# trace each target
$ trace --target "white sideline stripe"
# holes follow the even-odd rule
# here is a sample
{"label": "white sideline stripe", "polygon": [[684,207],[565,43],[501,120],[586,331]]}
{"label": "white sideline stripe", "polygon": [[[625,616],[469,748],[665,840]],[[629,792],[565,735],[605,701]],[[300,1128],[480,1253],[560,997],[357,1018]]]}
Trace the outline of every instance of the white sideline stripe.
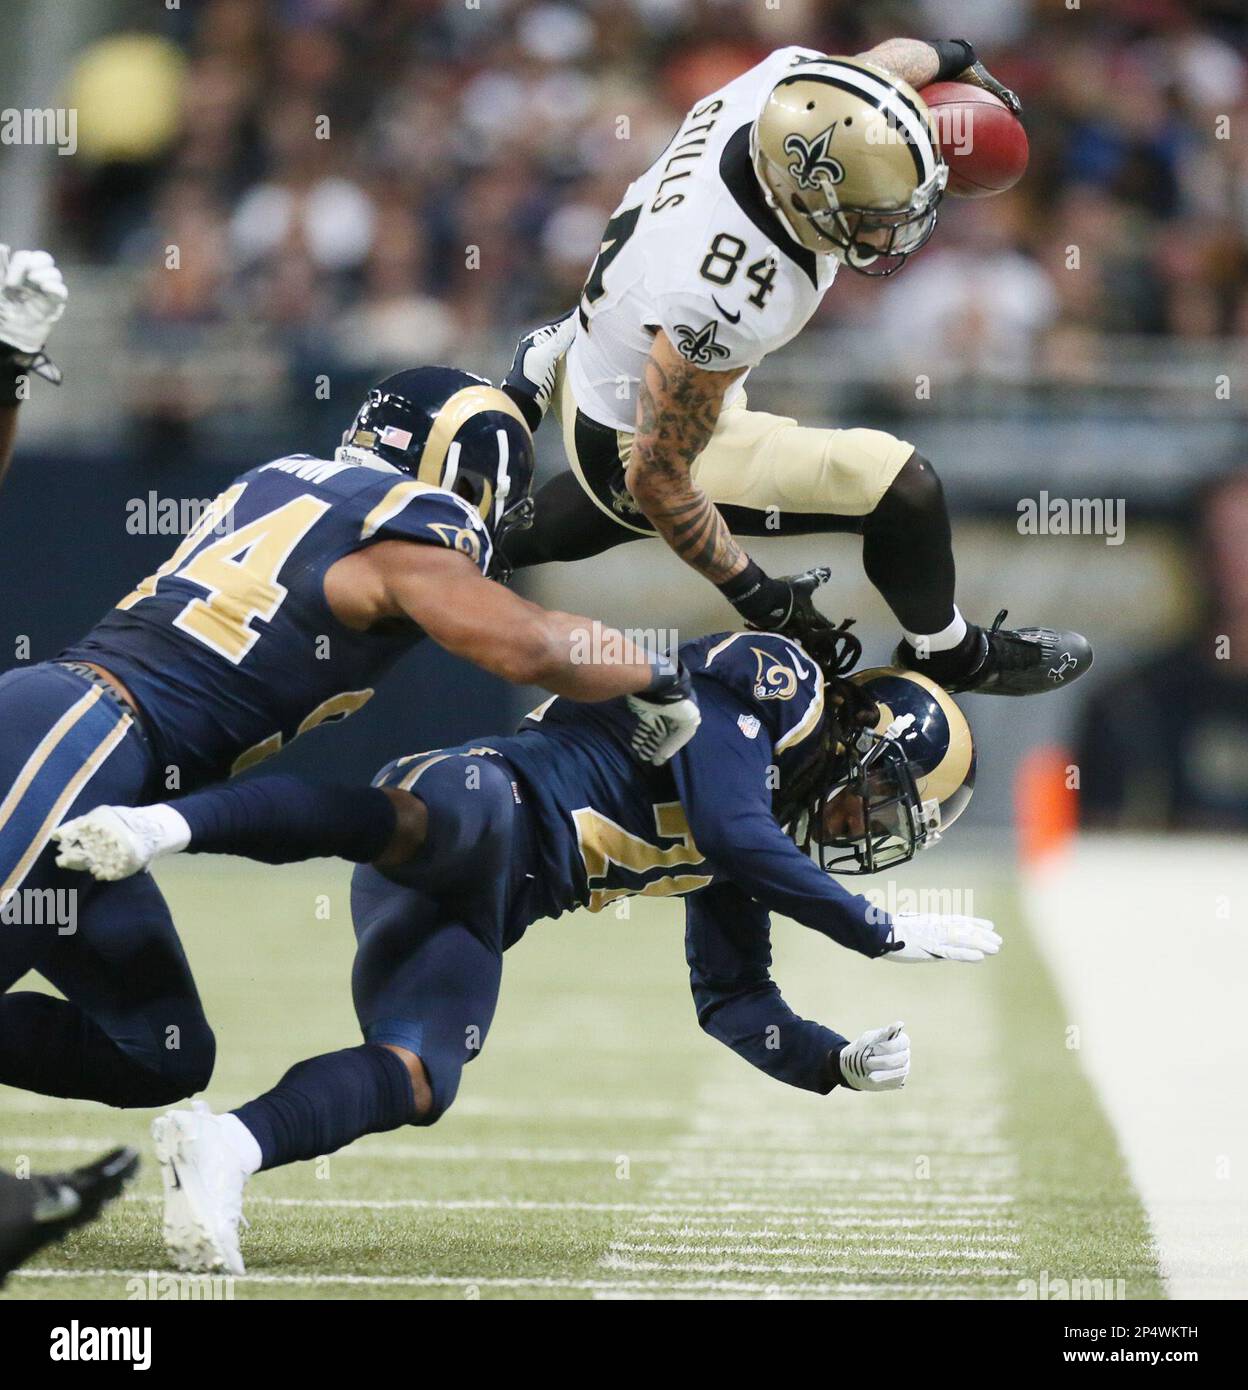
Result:
{"label": "white sideline stripe", "polygon": [[[860,1228],[879,1230],[926,1227],[983,1228],[1017,1228],[1016,1220],[971,1216],[865,1217],[860,1214],[861,1205],[842,1207],[786,1207],[755,1203],[707,1203],[605,1202],[479,1198],[475,1199],[419,1199],[279,1198],[257,1195],[244,1198],[247,1206],[363,1210],[493,1211],[523,1213],[556,1213],[573,1212],[640,1215],[645,1222],[719,1222],[734,1214],[763,1218],[777,1224],[825,1225],[838,1230]],[[159,1194],[127,1193],[123,1201],[154,1204],[164,1201]],[[1010,1239],[1003,1234],[993,1239]]]}
{"label": "white sideline stripe", "polygon": [[[1243,991],[1248,972],[1248,862],[1243,840],[1183,840],[1180,855],[1172,839],[1083,837],[1074,845],[1067,861],[1039,865],[1024,894],[1037,942],[1060,989],[1069,1022],[1081,1028],[1081,1062],[1100,1094],[1151,1222],[1163,1276],[1172,1299],[1248,1298],[1248,1108],[1243,1101],[1243,1078],[1248,1071],[1248,1033],[1243,1026]],[[1125,1056],[1148,1038],[1147,1058]]]}
{"label": "white sideline stripe", "polygon": [[[623,1291],[714,1292],[828,1296],[894,1293],[931,1294],[930,1285],[908,1282],[784,1283],[733,1280],[629,1279],[576,1280],[547,1277],[510,1277],[360,1275],[311,1272],[304,1274],[249,1274],[237,1277],[237,1284],[400,1287],[524,1288],[615,1293]],[[147,1279],[154,1273],[167,1276],[169,1272],[146,1269],[100,1268],[65,1270],[40,1268],[17,1270],[10,1276],[15,1279]],[[954,1292],[978,1293],[979,1285],[968,1285],[964,1290],[941,1286],[942,1297]]]}

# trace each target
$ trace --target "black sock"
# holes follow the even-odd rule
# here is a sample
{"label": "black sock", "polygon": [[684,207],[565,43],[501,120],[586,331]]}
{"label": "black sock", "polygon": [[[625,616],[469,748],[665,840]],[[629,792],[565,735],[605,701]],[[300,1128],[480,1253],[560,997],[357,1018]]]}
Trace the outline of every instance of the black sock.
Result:
{"label": "black sock", "polygon": [[592,501],[571,470],[557,475],[535,493],[533,525],[527,528],[508,532],[504,544],[504,555],[515,570],[551,561],[570,562],[591,557],[626,541],[640,539],[637,533],[614,521]]}
{"label": "black sock", "polygon": [[982,631],[978,626],[968,623],[966,633],[957,646],[944,650],[931,652],[925,656],[919,656],[908,641],[903,641],[902,646],[908,661],[914,668],[939,684],[969,675],[978,668],[983,656]]}

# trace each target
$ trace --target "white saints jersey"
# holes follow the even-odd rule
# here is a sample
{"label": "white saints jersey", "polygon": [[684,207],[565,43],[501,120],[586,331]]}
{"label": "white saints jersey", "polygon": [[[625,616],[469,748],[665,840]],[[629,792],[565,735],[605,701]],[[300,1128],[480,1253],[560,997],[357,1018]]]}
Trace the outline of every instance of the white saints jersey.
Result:
{"label": "white saints jersey", "polygon": [[[812,50],[792,46],[775,52],[728,85],[696,104],[656,163],[631,184],[608,225],[581,298],[577,335],[567,357],[569,380],[578,406],[592,420],[618,430],[633,431],[639,378],[658,329],[695,365],[710,370],[748,369],[799,334],[835,278],[838,261],[803,248],[790,237],[766,201],[750,160],[750,128],[774,85],[793,68],[825,56]],[[725,405],[741,393],[744,375],[728,388]]]}

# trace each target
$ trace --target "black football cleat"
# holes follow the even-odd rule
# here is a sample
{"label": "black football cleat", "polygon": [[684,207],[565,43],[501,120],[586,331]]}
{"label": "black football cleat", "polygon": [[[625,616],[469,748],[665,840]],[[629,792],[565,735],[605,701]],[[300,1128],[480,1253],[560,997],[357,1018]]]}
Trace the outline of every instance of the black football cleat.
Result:
{"label": "black football cleat", "polygon": [[5,1175],[4,1209],[0,1223],[0,1279],[39,1249],[96,1218],[107,1203],[121,1195],[126,1183],[133,1177],[139,1165],[139,1156],[133,1148],[119,1148],[80,1168],[53,1175],[35,1175],[20,1181]]}
{"label": "black football cleat", "polygon": [[1079,633],[1036,627],[1009,630],[1001,627],[1008,610],[1000,610],[990,630],[979,630],[979,640],[956,673],[942,669],[941,658],[950,654],[936,652],[931,660],[918,660],[908,642],[901,642],[893,656],[895,664],[927,674],[950,693],[979,693],[1018,697],[1034,695],[1067,687],[1092,667],[1093,655],[1090,643]]}

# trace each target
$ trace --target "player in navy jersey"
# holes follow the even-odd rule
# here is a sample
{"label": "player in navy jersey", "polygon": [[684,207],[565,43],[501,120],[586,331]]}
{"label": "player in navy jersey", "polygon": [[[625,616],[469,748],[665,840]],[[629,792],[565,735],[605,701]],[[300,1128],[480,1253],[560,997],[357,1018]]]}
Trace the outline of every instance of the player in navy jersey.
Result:
{"label": "player in navy jersey", "polygon": [[864,955],[897,960],[980,960],[1001,944],[990,922],[969,918],[886,914],[824,872],[870,872],[901,862],[936,839],[966,807],[974,781],[974,751],[967,723],[950,697],[920,674],[883,670],[841,677],[859,650],[847,632],[819,662],[783,635],[743,632],[706,637],[681,647],[703,713],[699,732],[666,766],[646,769],[629,756],[629,716],[619,700],[585,706],[554,698],[532,713],[516,736],[402,757],[383,769],[368,789],[314,786],[290,777],[263,778],[125,812],[84,839],[73,823],[61,828],[62,864],[115,882],[174,850],[228,852],[276,863],[335,853],[358,861],[351,900],[358,947],[351,985],[365,1044],[298,1063],[270,1092],[222,1117],[203,1108],[167,1114],[153,1126],[166,1187],[166,1239],[175,1262],[187,1268],[242,1270],[237,1235],[244,1183],[250,1172],[331,1152],[363,1134],[435,1122],[454,1101],[463,1067],[482,1046],[495,1009],[503,954],[534,922],[580,906],[594,911],[627,894],[685,897],[687,950],[698,1017],[706,1031],[776,1079],[823,1095],[839,1084],[861,1090],[893,1089],[905,1082],[910,1046],[900,1024],[867,1030],[856,1041],[791,1013],[770,977],[770,912],[779,912]]}
{"label": "player in navy jersey", "polygon": [[[0,1082],[39,1092],[126,1106],[164,1105],[204,1087],[212,1071],[215,1043],[165,902],[148,876],[109,886],[83,885],[56,868],[48,839],[59,822],[105,803],[138,804],[175,788],[191,790],[248,768],[301,734],[360,710],[396,659],[426,636],[494,674],[582,700],[626,696],[635,755],[659,762],[690,736],[698,718],[685,673],[608,631],[597,648],[615,662],[584,661],[590,620],[543,610],[493,582],[497,541],[527,516],[539,387],[513,371],[508,392],[449,368],[421,368],[390,377],[368,395],[332,461],[297,454],[251,469],[216,498],[170,559],[57,659],[0,676]],[[11,989],[32,968],[66,998]]]}

